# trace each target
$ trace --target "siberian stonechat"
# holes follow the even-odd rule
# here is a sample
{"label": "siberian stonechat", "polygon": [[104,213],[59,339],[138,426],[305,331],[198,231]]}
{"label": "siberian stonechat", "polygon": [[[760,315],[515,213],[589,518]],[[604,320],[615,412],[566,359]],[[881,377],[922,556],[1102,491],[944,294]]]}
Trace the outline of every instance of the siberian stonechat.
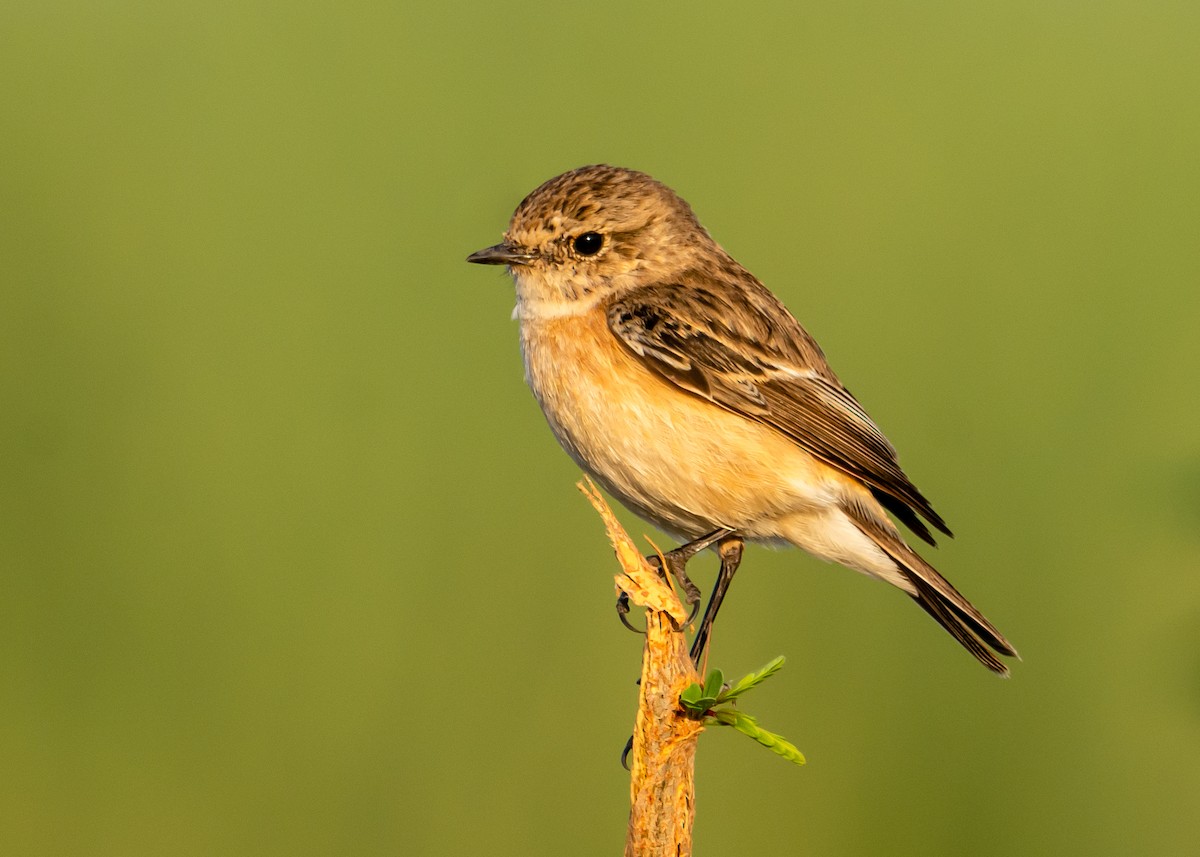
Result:
{"label": "siberian stonechat", "polygon": [[501,243],[470,255],[469,262],[506,265],[516,284],[516,308],[527,380],[560,444],[588,474],[639,516],[673,535],[717,545],[729,578],[740,557],[742,540],[792,545],[890,583],[905,592],[990,670],[1008,674],[997,655],[1016,656],[1013,646],[968,600],[905,542],[888,512],[923,540],[935,544],[927,524],[950,536],[947,526],[902,470],[893,447],[831,370],[819,346],[774,295],[712,239],[683,198],[644,173],[598,164],[567,172],[536,188],[517,208]]}

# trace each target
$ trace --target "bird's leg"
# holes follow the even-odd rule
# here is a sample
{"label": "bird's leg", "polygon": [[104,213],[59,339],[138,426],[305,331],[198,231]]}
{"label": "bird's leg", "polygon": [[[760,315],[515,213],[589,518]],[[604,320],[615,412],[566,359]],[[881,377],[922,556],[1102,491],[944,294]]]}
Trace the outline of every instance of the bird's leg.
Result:
{"label": "bird's leg", "polygon": [[692,661],[698,666],[705,653],[712,626],[735,573],[740,564],[743,552],[744,541],[728,530],[724,535],[718,537],[717,549],[721,560],[720,570],[715,585],[691,648]]}
{"label": "bird's leg", "polygon": [[686,572],[686,565],[695,555],[732,534],[733,530],[729,528],[721,528],[685,544],[663,555],[661,559],[656,555],[647,557],[648,562],[662,573],[665,560],[665,569],[678,583],[684,593],[686,602],[692,608],[687,623],[693,621],[698,611],[701,595],[699,588],[691,581]]}
{"label": "bird's leg", "polygon": [[[701,596],[700,590],[690,579],[686,573],[686,565],[695,555],[719,541],[732,535],[733,530],[729,528],[721,528],[685,544],[663,555],[653,555],[646,557],[647,561],[662,574],[669,573],[677,581],[684,593],[686,601],[691,608],[691,614],[688,619],[689,623],[694,620],[699,608]],[[625,626],[636,633],[645,633],[630,624],[627,618],[629,611],[629,599],[627,593],[620,593],[615,606],[620,620]]]}

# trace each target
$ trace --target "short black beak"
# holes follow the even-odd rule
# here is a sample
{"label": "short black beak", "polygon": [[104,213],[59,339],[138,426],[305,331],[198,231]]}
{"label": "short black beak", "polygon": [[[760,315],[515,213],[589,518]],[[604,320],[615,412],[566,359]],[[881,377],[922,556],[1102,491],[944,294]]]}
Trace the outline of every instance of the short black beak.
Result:
{"label": "short black beak", "polygon": [[506,243],[501,243],[496,245],[480,250],[467,257],[466,261],[470,263],[498,265],[525,265],[537,257],[522,248]]}

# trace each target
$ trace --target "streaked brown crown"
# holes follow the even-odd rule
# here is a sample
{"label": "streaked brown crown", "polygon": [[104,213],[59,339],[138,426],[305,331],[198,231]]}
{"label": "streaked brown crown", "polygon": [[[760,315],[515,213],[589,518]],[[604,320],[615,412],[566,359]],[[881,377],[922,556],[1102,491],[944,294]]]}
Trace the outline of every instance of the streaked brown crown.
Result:
{"label": "streaked brown crown", "polygon": [[547,181],[527,195],[517,208],[510,224],[510,232],[520,231],[555,233],[571,228],[601,222],[629,231],[643,226],[652,219],[668,219],[682,226],[696,226],[696,219],[688,204],[667,186],[642,172],[606,165],[590,165],[569,171]]}

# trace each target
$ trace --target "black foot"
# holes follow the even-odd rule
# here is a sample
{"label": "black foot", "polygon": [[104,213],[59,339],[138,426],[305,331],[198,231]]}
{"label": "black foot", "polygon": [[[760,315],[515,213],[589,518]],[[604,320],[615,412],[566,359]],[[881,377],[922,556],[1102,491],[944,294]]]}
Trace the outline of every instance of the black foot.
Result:
{"label": "black foot", "polygon": [[615,607],[620,621],[626,628],[633,632],[644,636],[646,632],[633,626],[629,621],[627,617],[630,611],[630,600],[628,594],[623,591],[618,596]]}

